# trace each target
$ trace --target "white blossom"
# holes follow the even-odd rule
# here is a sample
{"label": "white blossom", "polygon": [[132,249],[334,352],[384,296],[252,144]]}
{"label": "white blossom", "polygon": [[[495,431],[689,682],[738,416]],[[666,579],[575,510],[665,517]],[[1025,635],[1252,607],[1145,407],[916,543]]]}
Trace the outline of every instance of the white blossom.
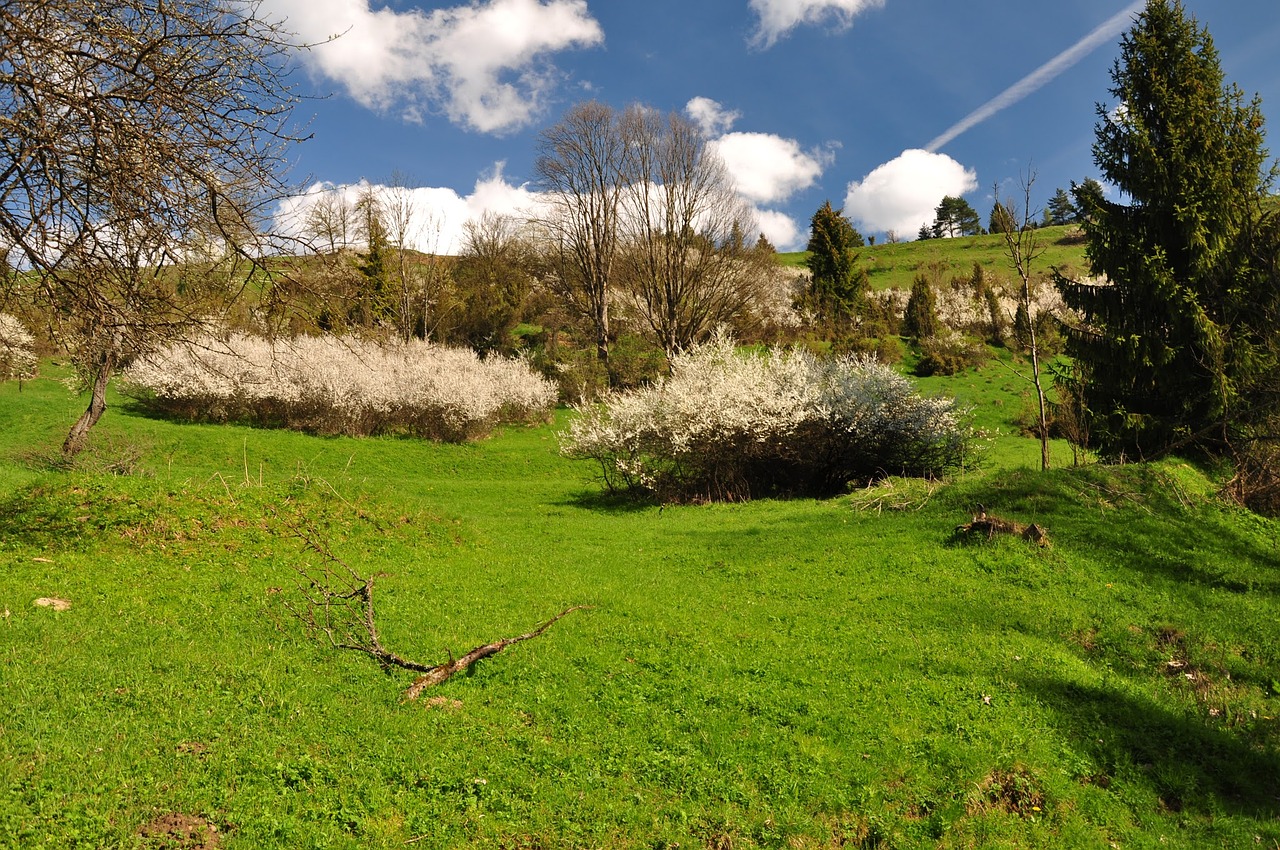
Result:
{"label": "white blossom", "polygon": [[21,380],[29,380],[35,377],[38,359],[34,349],[34,337],[17,318],[8,314],[0,313],[0,380],[16,379]]}
{"label": "white blossom", "polygon": [[473,350],[444,347],[420,341],[382,345],[355,339],[307,337],[278,341],[234,333],[223,340],[208,336],[191,344],[175,346],[132,364],[124,375],[127,389],[157,407],[188,418],[213,421],[246,421],[324,433],[350,434],[403,433],[430,438],[454,441],[482,437],[500,422],[544,420],[557,402],[554,384],[533,372],[524,361],[493,356],[482,360]]}
{"label": "white blossom", "polygon": [[722,335],[671,360],[672,376],[645,389],[610,394],[601,404],[581,407],[563,438],[562,450],[567,456],[597,460],[609,488],[646,490],[668,499],[744,499],[756,494],[832,491],[853,481],[893,473],[934,476],[958,465],[968,456],[973,436],[952,400],[921,398],[906,378],[869,358],[856,357],[821,360],[801,349],[738,354],[732,340]]}

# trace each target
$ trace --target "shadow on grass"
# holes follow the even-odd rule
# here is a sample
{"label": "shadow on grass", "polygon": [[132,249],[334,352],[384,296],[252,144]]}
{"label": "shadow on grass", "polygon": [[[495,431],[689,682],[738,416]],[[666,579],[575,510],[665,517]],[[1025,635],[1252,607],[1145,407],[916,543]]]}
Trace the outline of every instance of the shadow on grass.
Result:
{"label": "shadow on grass", "polygon": [[1158,796],[1160,807],[1171,812],[1191,811],[1207,815],[1222,811],[1262,819],[1280,817],[1280,759],[1275,752],[1252,746],[1228,730],[1144,698],[1109,689],[1035,677],[1024,681],[1023,687],[1050,708],[1068,735],[1090,754],[1108,782],[1122,774],[1125,781],[1146,781]]}
{"label": "shadow on grass", "polygon": [[57,550],[75,547],[95,536],[108,531],[143,524],[148,518],[146,511],[127,495],[114,492],[102,482],[72,482],[67,479],[49,483],[28,486],[0,501],[0,537],[15,543]]}
{"label": "shadow on grass", "polygon": [[589,489],[575,492],[558,504],[596,512],[614,514],[633,514],[662,509],[654,499],[640,497],[632,494],[610,491],[606,489]]}
{"label": "shadow on grass", "polygon": [[1122,467],[1093,466],[1042,472],[1022,469],[999,478],[986,478],[976,486],[959,486],[945,497],[961,516],[981,502],[990,512],[1026,523],[1037,522],[1046,528],[1055,546],[1086,548],[1112,562],[1156,579],[1237,593],[1280,595],[1280,578],[1273,567],[1279,556],[1276,540],[1268,541],[1241,522],[1238,510],[1203,494],[1188,493],[1169,471],[1157,465],[1138,464]]}

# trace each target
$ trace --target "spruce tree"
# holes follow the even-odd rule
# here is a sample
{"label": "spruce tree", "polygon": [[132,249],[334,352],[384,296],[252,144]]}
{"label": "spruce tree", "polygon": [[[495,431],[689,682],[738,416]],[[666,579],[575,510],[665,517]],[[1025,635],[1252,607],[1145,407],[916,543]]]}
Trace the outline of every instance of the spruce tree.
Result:
{"label": "spruce tree", "polygon": [[856,254],[854,249],[865,246],[863,238],[840,210],[833,209],[828,199],[815,213],[811,221],[811,233],[807,248],[809,255],[806,264],[812,276],[808,296],[813,308],[821,319],[839,324],[846,322],[854,315],[868,288],[866,274],[856,274]]}
{"label": "spruce tree", "polygon": [[911,288],[903,319],[903,333],[919,341],[931,338],[938,334],[939,322],[936,310],[936,297],[933,287],[924,275],[917,275]]}
{"label": "spruce tree", "polygon": [[1046,211],[1050,225],[1065,225],[1077,220],[1076,210],[1066,190],[1058,188],[1048,203]]}
{"label": "spruce tree", "polygon": [[1075,220],[1079,221],[1083,219],[1087,210],[1100,208],[1105,199],[1104,190],[1100,182],[1090,176],[1079,184],[1072,182],[1072,194],[1075,199]]}
{"label": "spruce tree", "polygon": [[1276,280],[1254,270],[1262,200],[1272,179],[1263,145],[1263,120],[1258,99],[1246,101],[1237,86],[1224,84],[1218,56],[1208,32],[1187,16],[1180,0],[1151,0],[1121,43],[1121,56],[1112,70],[1114,106],[1099,105],[1093,154],[1102,176],[1122,191],[1129,204],[1114,203],[1076,187],[1076,201],[1088,241],[1087,255],[1096,280],[1057,279],[1066,303],[1084,315],[1084,324],[1069,333],[1069,350],[1089,380],[1078,387],[1098,449],[1107,457],[1151,457],[1171,452],[1220,451],[1229,446],[1240,417],[1256,407],[1247,396],[1267,359],[1262,356],[1276,331],[1257,320],[1275,300]]}

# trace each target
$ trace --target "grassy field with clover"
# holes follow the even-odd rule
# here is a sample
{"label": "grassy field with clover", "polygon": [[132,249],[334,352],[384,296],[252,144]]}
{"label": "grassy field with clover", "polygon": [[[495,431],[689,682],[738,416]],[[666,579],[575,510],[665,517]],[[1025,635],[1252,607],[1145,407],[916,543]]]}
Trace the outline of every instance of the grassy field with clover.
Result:
{"label": "grassy field with clover", "polygon": [[[1280,847],[1280,527],[1221,501],[1214,473],[1180,463],[1072,468],[1066,445],[1054,445],[1055,470],[1037,471],[1038,445],[1015,431],[1026,385],[996,360],[979,370],[925,383],[969,403],[991,435],[983,466],[941,486],[898,479],[832,499],[661,507],[605,499],[588,466],[559,456],[556,426],[509,428],[480,443],[448,446],[397,438],[354,439],[154,420],[117,403],[98,428],[93,448],[75,470],[58,468],[55,447],[81,405],[55,378],[0,385],[0,783],[0,847],[483,848]],[[309,638],[284,604],[298,598],[298,567],[317,563],[302,538],[319,538],[357,572],[378,577],[377,624],[385,645],[426,663],[529,629],[570,605],[590,606],[409,703],[401,696],[413,677]],[[969,540],[954,533],[980,502],[992,513],[1048,529],[1045,549],[1012,537]],[[32,604],[37,598],[66,600],[66,611]]]}

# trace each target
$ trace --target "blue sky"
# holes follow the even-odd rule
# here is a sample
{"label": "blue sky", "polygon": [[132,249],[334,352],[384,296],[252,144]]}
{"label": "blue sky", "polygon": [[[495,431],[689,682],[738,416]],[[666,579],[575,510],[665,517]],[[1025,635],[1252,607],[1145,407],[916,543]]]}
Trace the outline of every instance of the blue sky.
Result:
{"label": "blue sky", "polygon": [[[409,185],[423,249],[454,250],[463,219],[488,209],[514,213],[533,203],[537,135],[577,101],[596,98],[621,108],[636,101],[690,115],[713,136],[764,230],[781,250],[804,247],[809,217],[827,199],[842,207],[863,233],[912,238],[942,194],[964,194],[985,218],[992,204],[992,184],[1020,198],[1019,176],[1036,169],[1033,205],[1043,204],[1055,189],[1097,174],[1090,152],[1096,102],[1105,100],[1121,27],[1115,16],[1142,6],[1129,0],[1012,3],[993,0],[483,0],[431,3],[409,0],[264,0],[264,10],[313,43],[340,32],[344,35],[302,54],[296,80],[304,90],[324,97],[303,103],[297,117],[309,120],[313,138],[296,149],[295,181],[349,192],[362,179],[378,187],[397,181]],[[1259,94],[1272,134],[1280,134],[1280,4],[1272,0],[1186,0],[1187,9],[1210,28],[1228,80]],[[928,153],[922,150],[975,111],[1074,46],[1031,90]],[[309,202],[301,197],[287,208],[295,213]]]}

